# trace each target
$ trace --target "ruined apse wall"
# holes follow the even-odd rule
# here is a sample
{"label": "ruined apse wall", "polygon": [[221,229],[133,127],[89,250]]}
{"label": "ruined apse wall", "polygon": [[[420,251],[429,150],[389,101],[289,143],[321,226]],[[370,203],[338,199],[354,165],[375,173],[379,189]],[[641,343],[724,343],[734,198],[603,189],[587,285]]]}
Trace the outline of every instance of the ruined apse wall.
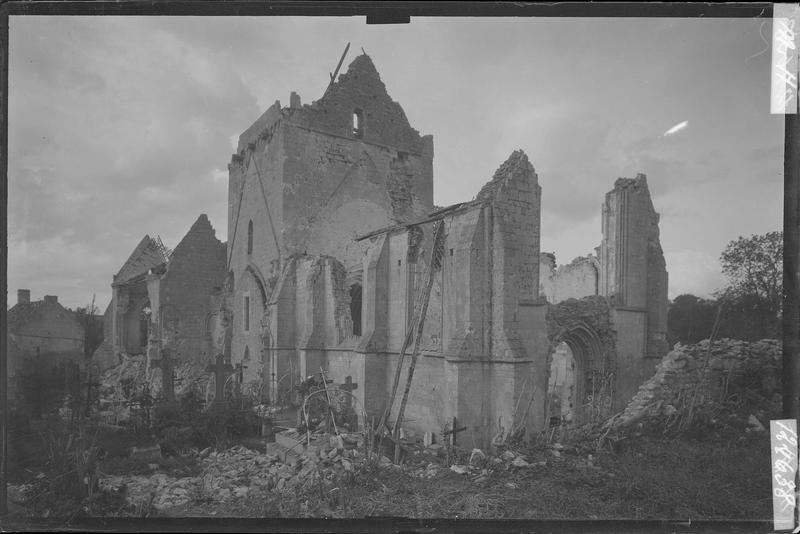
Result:
{"label": "ruined apse wall", "polygon": [[[311,105],[302,105],[299,96],[292,93],[289,108],[281,108],[278,101],[240,137],[238,150],[229,167],[229,246],[230,268],[234,278],[236,311],[232,351],[234,364],[246,348],[262,347],[263,332],[244,330],[243,310],[247,290],[250,294],[252,324],[264,310],[253,309],[252,286],[259,284],[271,295],[288,264],[288,258],[298,255],[329,256],[341,262],[349,275],[357,275],[362,269],[363,249],[354,239],[368,229],[377,229],[423,217],[432,209],[432,136],[423,137],[411,127],[401,107],[390,98],[370,58],[364,54],[356,58],[322,98]],[[309,334],[296,331],[294,340],[286,340],[286,347],[297,347],[310,340]],[[265,321],[273,332],[279,319],[270,312]],[[251,220],[253,224],[252,248],[248,253],[248,228]],[[248,289],[240,282],[249,275],[255,279]],[[286,295],[279,300],[286,306]]]}
{"label": "ruined apse wall", "polygon": [[[618,368],[626,370],[617,376],[617,397],[622,403],[633,395],[642,381],[652,374],[656,361],[667,352],[666,335],[667,291],[668,278],[659,238],[659,216],[654,210],[645,175],[640,174],[634,179],[621,178],[616,181],[613,190],[607,194],[602,212],[602,224],[603,238],[600,248],[601,273],[599,287],[601,294],[612,298],[614,305],[614,321],[621,344],[618,348]],[[636,339],[643,336],[641,343]]]}
{"label": "ruined apse wall", "polygon": [[[484,447],[502,428],[507,432],[515,421],[532,429],[543,423],[544,394],[528,403],[536,380],[539,393],[547,390],[544,372],[547,345],[543,303],[538,300],[537,274],[538,240],[529,237],[538,234],[540,189],[533,168],[522,151],[513,153],[475,200],[438,213],[444,222],[445,242],[441,268],[436,274],[421,344],[424,350],[417,363],[405,417],[407,430],[440,432],[454,417],[468,429],[458,439]],[[431,253],[432,223],[426,223],[377,234],[369,239],[364,266],[364,330],[353,351],[342,347],[327,354],[331,375],[341,382],[346,374],[363,381],[356,393],[364,402],[368,412],[379,416],[390,391],[405,330],[413,314],[413,299],[423,284]],[[409,360],[401,371],[401,385],[392,417],[396,417]],[[535,406],[523,418],[522,413],[528,404]],[[524,406],[515,414],[515,404]]]}

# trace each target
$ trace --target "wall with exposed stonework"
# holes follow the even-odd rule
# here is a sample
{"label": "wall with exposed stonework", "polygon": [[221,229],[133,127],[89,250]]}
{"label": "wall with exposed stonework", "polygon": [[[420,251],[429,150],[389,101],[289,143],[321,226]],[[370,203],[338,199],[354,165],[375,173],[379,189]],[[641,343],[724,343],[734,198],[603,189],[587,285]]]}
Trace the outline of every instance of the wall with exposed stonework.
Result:
{"label": "wall with exposed stonework", "polygon": [[212,359],[208,320],[212,312],[211,305],[211,294],[220,290],[224,282],[225,272],[225,245],[218,240],[207,216],[203,213],[196,221],[172,253],[166,272],[161,279],[159,300],[161,310],[169,309],[171,314],[179,318],[176,337],[178,346],[177,351],[182,360],[204,363]]}
{"label": "wall with exposed stonework", "polygon": [[641,385],[622,413],[612,422],[615,427],[623,427],[654,418],[662,418],[662,423],[668,423],[670,418],[685,416],[690,408],[712,417],[715,409],[731,400],[735,401],[747,398],[747,410],[763,409],[768,412],[780,406],[781,346],[780,341],[767,339],[752,343],[737,340],[721,339],[714,342],[709,349],[708,339],[694,345],[683,346],[679,344],[658,363],[651,378]]}
{"label": "wall with exposed stonework", "polygon": [[621,410],[636,391],[640,385],[652,375],[657,360],[646,357],[647,341],[647,312],[638,310],[620,309],[613,309],[611,315],[613,327],[616,332],[616,380],[615,384],[612,409],[616,411]]}
{"label": "wall with exposed stonework", "polygon": [[[432,210],[432,137],[422,136],[410,126],[401,107],[390,98],[370,58],[364,55],[357,57],[320,100],[308,105],[301,105],[299,96],[293,94],[290,107],[282,108],[278,101],[242,134],[229,167],[229,221],[228,254],[235,284],[233,290],[237,311],[259,281],[270,296],[290,258],[299,255],[333,258],[342,264],[336,270],[346,283],[336,286],[337,298],[329,301],[322,295],[333,290],[324,285],[310,289],[298,279],[292,307],[298,327],[287,347],[277,348],[288,357],[297,348],[316,361],[321,357],[308,352],[353,328],[349,312],[349,286],[362,280],[365,245],[355,240],[357,236],[389,226],[425,217]],[[232,356],[234,364],[247,346],[250,353],[263,350],[263,337],[251,328],[245,332],[241,312],[234,314]],[[392,307],[391,330],[384,327],[367,337],[381,336],[381,344],[397,345],[404,332],[403,312]],[[306,330],[313,321],[306,311],[312,301],[338,310],[331,322],[312,333]],[[390,298],[403,300],[409,282],[394,276]],[[392,243],[391,261],[405,263],[403,243]],[[273,356],[265,356],[268,376],[279,365]],[[361,116],[361,131],[353,131],[353,112]],[[305,281],[307,274],[302,266],[293,266]],[[248,251],[248,233],[252,221],[252,248]],[[304,363],[294,374],[310,370]],[[323,306],[316,311],[325,315]]]}
{"label": "wall with exposed stonework", "polygon": [[646,357],[659,358],[667,352],[666,331],[667,295],[668,277],[659,238],[659,216],[654,209],[645,174],[639,174],[635,179],[621,178],[616,181],[613,190],[607,194],[602,212],[602,227],[603,237],[600,247],[600,263],[601,269],[599,286],[600,294],[614,298],[617,306],[647,310],[648,317]]}
{"label": "wall with exposed stonework", "polygon": [[575,258],[567,265],[556,266],[554,254],[543,252],[540,256],[540,292],[551,303],[556,303],[573,298],[577,299],[598,294],[599,273],[600,267],[598,259],[592,255]]}

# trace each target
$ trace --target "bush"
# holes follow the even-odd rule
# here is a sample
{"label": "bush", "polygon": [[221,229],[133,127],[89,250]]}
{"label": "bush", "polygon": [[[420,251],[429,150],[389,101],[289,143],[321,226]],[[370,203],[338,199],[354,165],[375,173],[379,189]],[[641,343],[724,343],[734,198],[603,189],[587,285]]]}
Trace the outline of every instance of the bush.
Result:
{"label": "bush", "polygon": [[159,407],[154,413],[153,432],[166,455],[180,455],[193,448],[200,449],[211,446],[221,449],[226,448],[237,440],[252,433],[258,428],[259,418],[246,406],[244,410],[233,404],[227,404],[220,408],[212,408],[203,412],[203,403],[194,392],[190,392],[180,400],[180,404],[174,407]]}

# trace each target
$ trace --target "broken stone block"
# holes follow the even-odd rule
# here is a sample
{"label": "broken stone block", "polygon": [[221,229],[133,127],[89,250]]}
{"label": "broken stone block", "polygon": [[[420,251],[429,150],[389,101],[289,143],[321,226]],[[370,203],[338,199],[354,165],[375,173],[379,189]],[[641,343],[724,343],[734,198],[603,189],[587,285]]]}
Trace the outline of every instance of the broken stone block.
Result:
{"label": "broken stone block", "polygon": [[[528,467],[530,464],[526,461],[520,457],[515,457],[512,463],[515,467]],[[552,452],[557,453],[557,450]]]}
{"label": "broken stone block", "polygon": [[486,456],[481,449],[474,448],[471,453],[469,460],[469,464],[472,466],[478,466],[484,462],[486,458]]}
{"label": "broken stone block", "polygon": [[156,460],[161,458],[161,450],[160,445],[156,443],[156,444],[150,446],[140,447],[132,447],[130,455],[130,458],[135,458],[143,460]]}
{"label": "broken stone block", "polygon": [[465,474],[469,472],[469,470],[468,466],[455,464],[450,467],[450,470],[458,474]]}
{"label": "broken stone block", "polygon": [[341,437],[345,447],[348,448],[352,448],[359,447],[363,446],[363,441],[356,436],[350,435],[342,435]]}
{"label": "broken stone block", "polygon": [[750,425],[750,429],[755,432],[761,432],[765,431],[765,427],[761,423],[752,413],[748,419],[748,424]]}
{"label": "broken stone block", "polygon": [[306,478],[314,472],[315,468],[314,464],[309,464],[303,468],[297,476],[302,479]]}

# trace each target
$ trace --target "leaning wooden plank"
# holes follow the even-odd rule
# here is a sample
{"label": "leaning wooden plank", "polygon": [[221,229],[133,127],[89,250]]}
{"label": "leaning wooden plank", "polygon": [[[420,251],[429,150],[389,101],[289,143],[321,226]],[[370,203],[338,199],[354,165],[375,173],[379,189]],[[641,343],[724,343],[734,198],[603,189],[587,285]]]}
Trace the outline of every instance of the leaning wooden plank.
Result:
{"label": "leaning wooden plank", "polygon": [[439,220],[435,231],[430,263],[428,267],[426,283],[423,290],[421,307],[418,314],[415,341],[403,396],[393,430],[393,439],[395,443],[395,463],[399,463],[399,432],[408,398],[417,360],[420,352],[420,345],[423,334],[424,324],[435,274],[440,267],[443,253],[444,221]]}

